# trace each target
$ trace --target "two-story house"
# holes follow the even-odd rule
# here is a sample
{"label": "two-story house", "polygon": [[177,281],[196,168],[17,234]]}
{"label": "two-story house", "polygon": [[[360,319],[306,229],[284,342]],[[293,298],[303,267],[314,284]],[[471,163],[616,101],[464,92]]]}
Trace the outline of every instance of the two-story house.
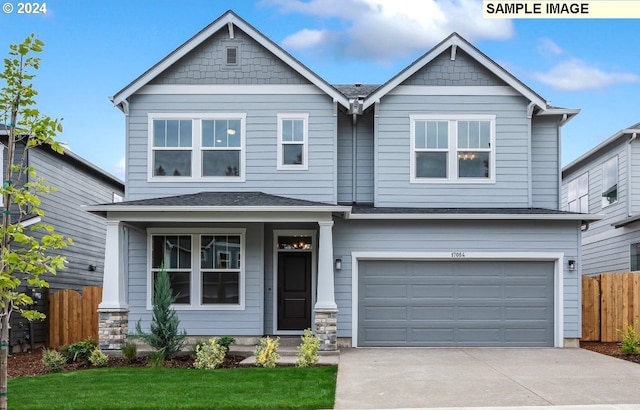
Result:
{"label": "two-story house", "polygon": [[640,251],[640,142],[636,139],[640,131],[640,124],[635,124],[618,132],[569,164],[562,170],[563,186],[562,197],[563,209],[575,212],[601,214],[604,218],[591,224],[588,230],[582,234],[582,274],[593,275],[606,272],[627,272],[640,270],[639,257]]}
{"label": "two-story house", "polygon": [[298,334],[310,327],[323,339],[323,349],[336,349],[336,340],[354,346],[575,346],[580,335],[580,232],[591,216],[560,211],[560,128],[579,111],[554,107],[455,32],[382,86],[329,84],[230,10],[112,97],[112,102],[126,115],[126,197],[123,203],[90,206],[87,210],[107,218],[107,247],[99,345],[105,349],[117,349],[138,320],[149,327],[154,274],[164,267],[170,275],[181,324],[192,337],[220,335],[249,336]]}
{"label": "two-story house", "polygon": [[[58,271],[55,276],[46,275],[42,277],[51,285],[49,289],[32,289],[29,294],[34,300],[33,308],[47,314],[48,306],[47,294],[51,294],[63,289],[81,290],[83,286],[101,286],[103,278],[106,224],[104,219],[98,216],[89,214],[83,210],[81,206],[101,202],[105,203],[122,200],[124,193],[124,182],[93,164],[70,150],[66,150],[64,154],[59,154],[46,145],[25,150],[25,140],[16,144],[14,153],[16,157],[14,163],[22,163],[26,166],[34,168],[38,177],[43,178],[45,184],[55,188],[52,192],[38,195],[41,202],[39,207],[45,214],[41,217],[35,214],[29,214],[21,219],[22,225],[26,227],[36,223],[43,222],[53,226],[56,232],[73,239],[74,244],[57,251],[67,258],[66,269]],[[11,318],[10,344],[14,350],[32,348],[36,345],[43,345],[47,340],[48,321],[28,321],[16,312]],[[8,132],[4,124],[0,124],[0,170],[6,165],[6,146]],[[32,181],[33,176],[27,175],[16,184],[21,185]],[[11,216],[14,222],[21,218],[17,206]],[[38,239],[44,234],[40,231],[30,232]]]}

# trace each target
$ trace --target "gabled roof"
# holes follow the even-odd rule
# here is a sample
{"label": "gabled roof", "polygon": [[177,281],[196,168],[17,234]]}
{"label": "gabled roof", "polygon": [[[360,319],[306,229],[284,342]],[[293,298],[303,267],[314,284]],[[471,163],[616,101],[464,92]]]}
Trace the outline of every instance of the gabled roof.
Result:
{"label": "gabled roof", "polygon": [[629,136],[633,136],[635,134],[640,134],[640,123],[637,123],[627,128],[622,129],[601,143],[567,165],[562,170],[563,179],[565,173],[569,173],[573,171],[573,169],[583,164],[619,142],[623,139]]}
{"label": "gabled roof", "polygon": [[144,73],[131,83],[110,98],[114,105],[119,107],[125,100],[138,91],[184,56],[193,50],[220,30],[233,26],[237,27],[320,89],[345,107],[349,106],[348,100],[345,96],[287,52],[262,34],[252,26],[230,10],[198,33]]}
{"label": "gabled roof", "polygon": [[366,109],[391,91],[451,47],[458,48],[462,50],[482,65],[541,109],[546,110],[548,106],[547,101],[491,59],[458,34],[454,32],[449,36],[402,71],[367,97],[364,102],[364,108]]}

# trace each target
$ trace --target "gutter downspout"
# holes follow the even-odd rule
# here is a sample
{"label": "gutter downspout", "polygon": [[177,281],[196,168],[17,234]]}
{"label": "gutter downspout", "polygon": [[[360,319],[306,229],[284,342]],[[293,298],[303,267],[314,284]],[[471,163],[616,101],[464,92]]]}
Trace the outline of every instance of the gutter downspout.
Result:
{"label": "gutter downspout", "polygon": [[627,216],[632,216],[632,182],[631,184],[632,179],[631,175],[632,169],[631,165],[632,163],[632,152],[631,145],[638,135],[634,132],[629,140],[627,144],[627,188]]}
{"label": "gutter downspout", "polygon": [[[557,149],[558,167],[558,171],[557,175],[558,175],[557,187],[558,196],[557,194],[558,200],[558,210],[562,209],[562,163],[561,159],[562,157],[562,126],[569,120],[569,116],[564,113],[562,119],[558,127],[558,144]],[[588,230],[588,224],[587,227]]]}
{"label": "gutter downspout", "polygon": [[527,131],[528,135],[527,142],[528,157],[527,161],[528,173],[528,190],[527,194],[528,198],[528,206],[530,209],[533,205],[532,189],[533,191],[532,174],[532,119],[533,113],[535,106],[535,102],[530,102],[527,107]]}
{"label": "gutter downspout", "polygon": [[352,116],[352,203],[357,203],[357,122],[358,122],[356,113],[353,113]]}

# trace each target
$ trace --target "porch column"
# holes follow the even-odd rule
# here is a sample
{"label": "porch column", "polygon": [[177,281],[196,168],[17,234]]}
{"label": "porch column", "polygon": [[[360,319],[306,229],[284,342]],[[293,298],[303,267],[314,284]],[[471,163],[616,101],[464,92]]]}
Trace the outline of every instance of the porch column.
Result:
{"label": "porch column", "polygon": [[322,340],[321,349],[326,351],[337,350],[337,315],[338,311],[335,299],[332,232],[333,221],[319,221],[318,268],[317,290],[316,303],[314,308],[315,318],[315,333]]}
{"label": "porch column", "polygon": [[106,220],[106,236],[103,278],[103,289],[102,300],[98,307],[99,319],[99,347],[103,350],[120,350],[125,341],[128,330],[128,306],[125,300],[125,292],[124,273],[122,256],[122,226],[119,220]]}

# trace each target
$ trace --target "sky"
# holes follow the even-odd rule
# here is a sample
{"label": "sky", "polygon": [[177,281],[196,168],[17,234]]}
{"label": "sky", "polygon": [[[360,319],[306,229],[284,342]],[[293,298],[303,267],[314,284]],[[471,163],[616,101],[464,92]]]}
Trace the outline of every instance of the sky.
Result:
{"label": "sky", "polygon": [[627,19],[483,19],[481,0],[225,0],[48,0],[45,14],[17,14],[18,0],[2,0],[3,6],[10,2],[14,10],[9,14],[0,12],[0,58],[6,58],[9,44],[19,43],[32,32],[45,43],[41,64],[34,85],[39,92],[38,109],[49,116],[63,119],[64,131],[58,136],[72,151],[119,178],[124,179],[125,117],[108,99],[229,9],[232,10],[331,84],[382,84],[453,32],[457,32],[556,107],[581,109],[581,113],[562,128],[562,164],[566,165],[618,131],[640,122],[638,99],[640,95],[640,20]]}

